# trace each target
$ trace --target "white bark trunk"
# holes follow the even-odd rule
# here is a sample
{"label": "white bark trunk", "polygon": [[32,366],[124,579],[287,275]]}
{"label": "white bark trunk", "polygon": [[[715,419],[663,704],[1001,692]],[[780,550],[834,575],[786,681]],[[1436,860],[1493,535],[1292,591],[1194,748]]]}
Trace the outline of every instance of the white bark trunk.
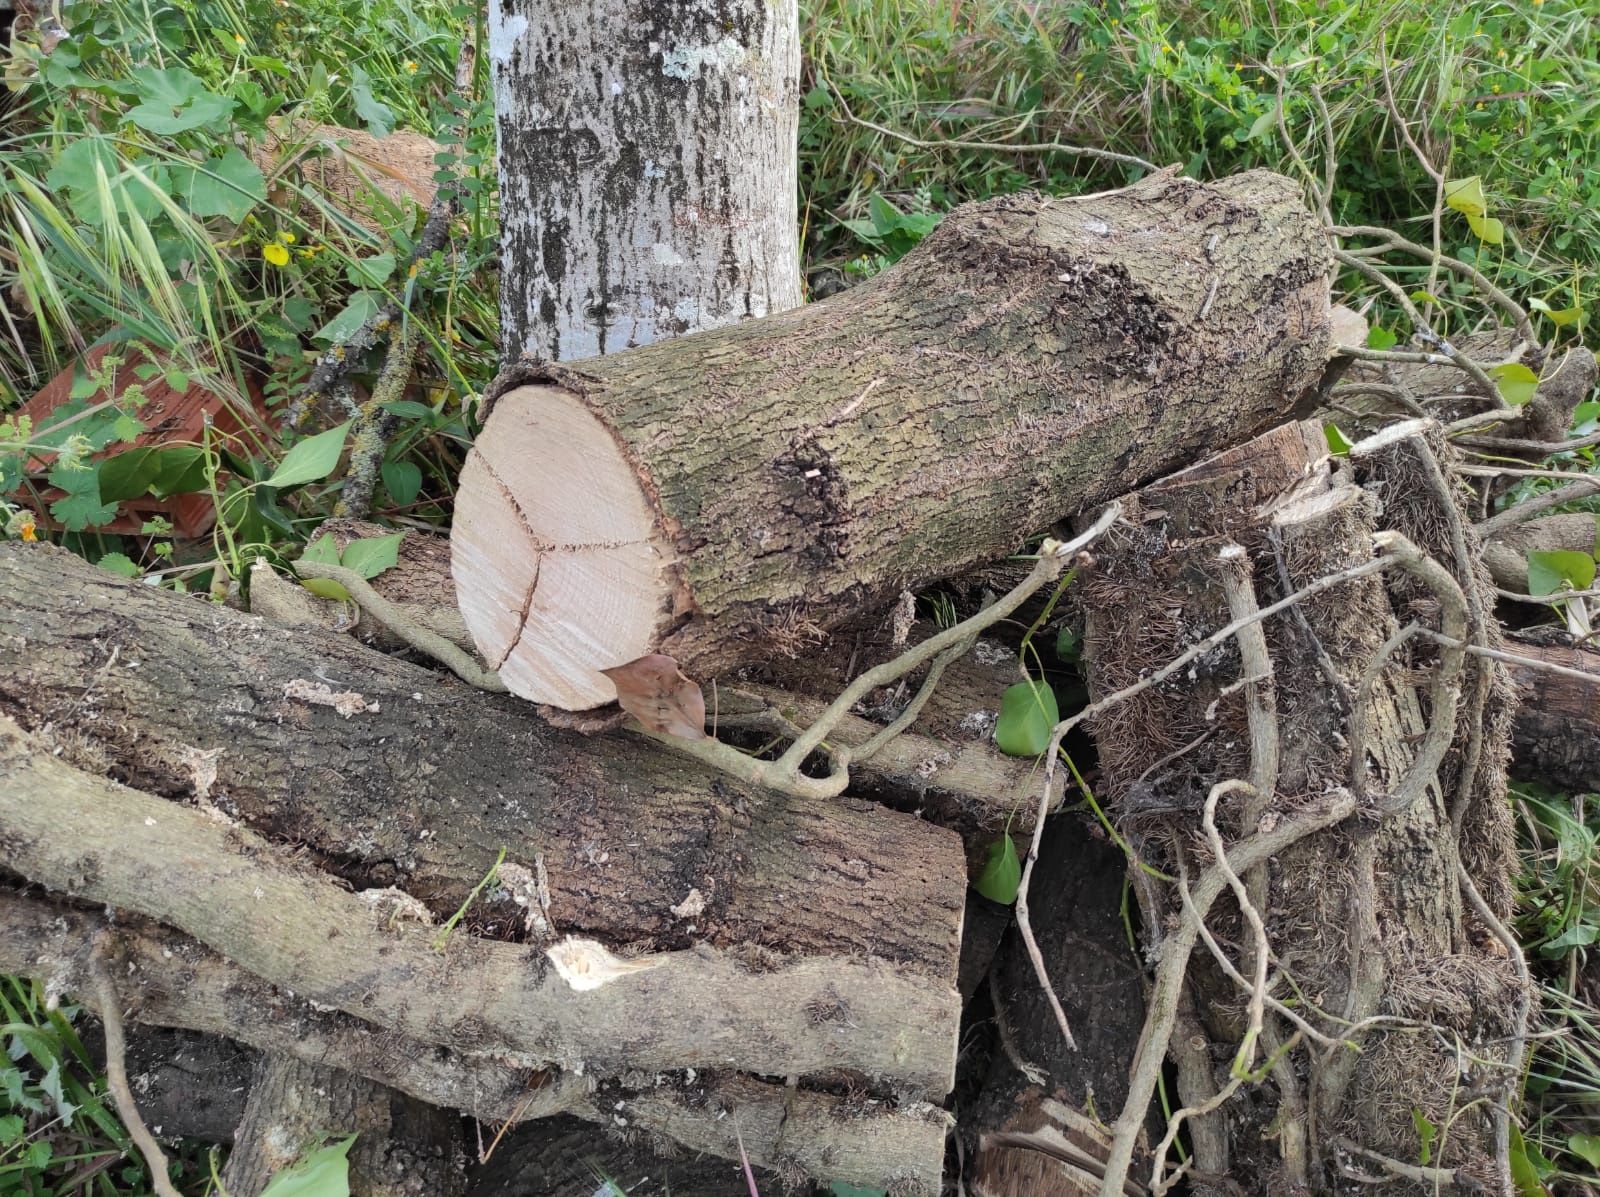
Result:
{"label": "white bark trunk", "polygon": [[489,39],[498,122],[502,228],[502,350],[509,360],[526,352],[550,360],[577,360],[798,306],[800,300],[795,151],[799,62],[797,0],[490,0]]}

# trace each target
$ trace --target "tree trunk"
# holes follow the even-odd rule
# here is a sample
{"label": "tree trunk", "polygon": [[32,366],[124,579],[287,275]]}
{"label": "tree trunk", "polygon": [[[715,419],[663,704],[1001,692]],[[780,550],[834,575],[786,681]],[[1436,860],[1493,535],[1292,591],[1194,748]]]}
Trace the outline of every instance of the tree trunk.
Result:
{"label": "tree trunk", "polygon": [[797,306],[801,302],[795,145],[798,111],[799,42],[796,0],[720,0],[710,5],[680,5],[638,0],[506,0],[489,5],[489,46],[498,124],[503,263],[501,302],[505,358],[582,359]]}
{"label": "tree trunk", "polygon": [[1051,520],[1181,464],[1199,448],[1234,443],[1280,416],[1321,372],[1329,349],[1328,257],[1322,234],[1288,179],[1260,171],[1208,184],[1162,175],[1119,192],[1067,200],[1015,197],[962,208],[895,268],[848,293],[795,312],[570,366],[512,367],[493,388],[500,397],[463,472],[453,535],[453,569],[463,615],[484,658],[518,695],[572,710],[607,704],[616,690],[600,671],[657,651],[676,657],[693,677],[802,647],[821,630],[878,601],[1008,552]]}
{"label": "tree trunk", "polygon": [[466,1187],[459,1116],[425,1105],[339,1068],[310,1064],[286,1054],[266,1054],[258,1060],[223,1178],[228,1197],[258,1197],[274,1177],[323,1144],[353,1133],[356,1137],[347,1155],[351,1197],[459,1197]]}
{"label": "tree trunk", "polygon": [[[1361,1047],[1307,1050],[1294,1025],[1267,1009],[1258,1034],[1247,1034],[1246,992],[1205,954],[1188,961],[1187,987],[1206,1046],[1199,1056],[1172,1040],[1184,1101],[1203,1100],[1230,1084],[1230,1068],[1262,1068],[1265,1083],[1235,1092],[1217,1112],[1192,1120],[1198,1192],[1334,1192],[1356,1146],[1405,1163],[1420,1154],[1412,1112],[1450,1133],[1431,1148],[1437,1175],[1495,1176],[1493,1120],[1482,1107],[1461,1108],[1458,1042],[1483,1045],[1481,1087],[1503,1096],[1505,1055],[1526,999],[1503,954],[1487,948],[1488,925],[1464,910],[1470,875],[1495,904],[1506,891],[1503,790],[1505,709],[1495,673],[1450,675],[1449,656],[1415,638],[1385,645],[1404,619],[1431,623],[1445,599],[1396,570],[1343,582],[1264,622],[1256,647],[1230,638],[1185,669],[1092,720],[1102,771],[1100,793],[1140,856],[1201,894],[1195,876],[1218,877],[1201,834],[1209,795],[1221,839],[1239,845],[1292,822],[1307,805],[1354,785],[1367,815],[1298,841],[1241,878],[1271,945],[1269,993],[1295,1003],[1321,1032]],[[1124,498],[1126,523],[1096,547],[1097,566],[1080,597],[1089,615],[1085,651],[1094,698],[1136,682],[1248,610],[1325,576],[1372,563],[1376,502],[1345,475],[1330,474],[1318,427],[1291,425]],[[1349,472],[1383,494],[1384,521],[1451,566],[1460,591],[1484,594],[1476,574],[1456,566],[1447,528],[1463,523],[1437,465],[1427,470],[1429,429],[1418,428],[1356,446]],[[1149,952],[1179,976],[1195,936],[1171,887],[1137,872]],[[1261,949],[1236,904],[1210,920],[1221,952],[1249,979]],[[1183,994],[1159,991],[1151,1018],[1181,1028]],[[1249,779],[1258,794],[1212,791],[1227,779]],[[1381,1013],[1400,1022],[1351,1027]]]}
{"label": "tree trunk", "polygon": [[[961,839],[912,816],[848,798],[823,804],[752,790],[641,738],[620,734],[587,739],[547,727],[522,702],[481,693],[333,634],[270,627],[259,620],[117,578],[63,552],[13,544],[0,547],[0,709],[49,734],[75,762],[150,792],[200,801],[276,840],[304,845],[327,866],[363,888],[399,885],[442,917],[452,914],[505,848],[507,860],[532,868],[542,859],[550,882],[549,919],[555,930],[653,949],[706,944],[891,960],[948,989],[954,985],[966,878]],[[507,898],[475,908],[474,924],[490,935],[521,925],[525,913]],[[361,696],[362,710],[349,716],[285,692],[316,694],[316,686]]]}

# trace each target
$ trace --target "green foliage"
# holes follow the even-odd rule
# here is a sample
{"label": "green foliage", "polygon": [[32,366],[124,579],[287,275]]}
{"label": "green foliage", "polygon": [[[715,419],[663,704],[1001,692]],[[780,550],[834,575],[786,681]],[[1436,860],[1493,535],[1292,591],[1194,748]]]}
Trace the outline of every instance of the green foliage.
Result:
{"label": "green foliage", "polygon": [[988,846],[984,864],[971,885],[979,894],[995,902],[1007,905],[1015,901],[1020,888],[1021,866],[1015,843],[1008,831]]}
{"label": "green foliage", "polygon": [[[6,1050],[0,1056],[0,1193],[24,1195],[71,1194],[75,1197],[133,1197],[150,1192],[145,1164],[114,1111],[104,1083],[79,1032],[85,1014],[79,1006],[48,1001],[42,985],[11,977],[0,977],[0,1041]],[[184,1147],[174,1153],[174,1178],[181,1191],[200,1193],[208,1168],[196,1149]]]}
{"label": "green foliage", "polygon": [[[482,61],[474,100],[466,109],[454,99],[453,78],[460,37],[482,18],[478,7],[455,0],[377,0],[357,7],[333,0],[285,6],[272,0],[199,0],[181,5],[65,0],[59,16],[73,34],[47,57],[22,44],[8,78],[23,81],[8,115],[8,148],[0,164],[0,283],[34,324],[0,319],[0,526],[11,530],[18,510],[46,511],[94,559],[118,552],[173,586],[241,572],[254,555],[287,559],[339,499],[338,462],[321,468],[326,441],[301,447],[325,428],[315,423],[280,445],[274,436],[284,401],[302,385],[320,355],[389,299],[403,299],[423,335],[423,397],[401,416],[383,470],[383,499],[417,517],[443,520],[469,430],[460,400],[483,389],[495,366],[496,304],[493,275],[478,267],[499,257],[493,179],[493,127]],[[435,255],[407,273],[421,215],[374,196],[369,209],[389,226],[379,233],[355,223],[292,162],[324,152],[311,133],[318,125],[425,131],[450,145],[437,164],[462,181],[466,234],[453,255]],[[99,533],[130,501],[198,491],[211,494],[219,521],[212,544],[175,543],[160,532],[119,539]],[[156,381],[180,391],[193,384],[218,396],[237,418],[213,423],[202,443],[131,446]],[[25,431],[4,418],[57,370],[77,364],[71,402]],[[359,358],[349,375],[357,388],[371,388],[382,349]],[[92,370],[82,367],[81,347],[111,343],[116,350]],[[251,411],[254,388],[264,391],[267,424]],[[63,493],[39,497],[41,484]]]}
{"label": "green foliage", "polygon": [[1022,757],[1037,757],[1048,749],[1051,730],[1060,719],[1054,692],[1047,682],[1029,680],[1009,686],[1002,696],[999,716],[994,733],[995,744],[1007,755]]}
{"label": "green foliage", "polygon": [[1573,551],[1551,550],[1547,551],[1530,551],[1527,555],[1529,594],[1536,596],[1554,595],[1566,590],[1584,590],[1593,587],[1596,571],[1596,561],[1593,554]]}
{"label": "green foliage", "polygon": [[262,1192],[262,1197],[348,1197],[350,1191],[348,1153],[356,1135],[351,1135],[339,1141],[314,1150],[287,1169],[275,1175]]}

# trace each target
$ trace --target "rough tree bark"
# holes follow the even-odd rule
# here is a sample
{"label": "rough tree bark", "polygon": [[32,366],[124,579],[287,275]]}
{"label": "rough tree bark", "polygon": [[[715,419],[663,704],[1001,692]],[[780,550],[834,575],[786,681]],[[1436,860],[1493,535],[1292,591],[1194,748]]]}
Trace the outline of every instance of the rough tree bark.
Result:
{"label": "rough tree bark", "polygon": [[1235,442],[1279,417],[1321,372],[1329,349],[1329,259],[1321,232],[1288,179],[1257,172],[1207,184],[1163,174],[1118,192],[1063,201],[1019,195],[958,210],[896,268],[832,300],[766,319],[570,366],[512,366],[490,393],[500,396],[463,474],[453,535],[453,570],[464,617],[482,654],[515,693],[571,710],[604,705],[616,692],[600,670],[663,651],[697,677],[804,645],[808,634],[901,591],[1012,551],[1031,530],[1181,464],[1198,450]]}
{"label": "rough tree bark", "polygon": [[737,1159],[740,1148],[729,1113],[738,1112],[745,1150],[755,1164],[870,1183],[914,1175],[926,1184],[936,1183],[945,1116],[931,1106],[845,1098],[752,1080],[732,1073],[642,1074],[604,1083],[551,1069],[534,1069],[504,1052],[442,1046],[379,1031],[369,1024],[268,984],[182,935],[124,913],[111,917],[0,890],[0,916],[9,934],[0,940],[0,970],[45,980],[62,993],[85,993],[91,941],[110,935],[135,1017],[143,1023],[229,1036],[259,1049],[314,1064],[334,1059],[360,1075],[436,1106],[465,1111],[486,1124],[514,1123],[568,1113],[612,1127],[627,1126],[688,1148]]}
{"label": "rough tree bark", "polygon": [[[285,628],[116,578],[62,552],[0,545],[0,576],[9,600],[0,610],[0,710],[53,737],[71,760],[153,793],[209,802],[264,835],[311,849],[326,866],[363,888],[397,885],[447,917],[506,848],[508,861],[547,867],[554,930],[649,948],[757,945],[783,952],[870,956],[917,969],[941,985],[954,985],[965,877],[961,839],[919,819],[851,799],[822,804],[757,792],[642,739],[616,735],[588,739],[550,728],[517,700],[484,694],[331,633]],[[285,692],[320,686],[361,696],[362,709],[350,717]],[[521,923],[522,912],[508,900],[486,907],[491,924]]]}
{"label": "rough tree bark", "polygon": [[489,5],[489,42],[498,125],[502,236],[502,346],[508,361],[525,354],[552,361],[585,358],[796,306],[801,302],[795,151],[800,63],[796,0],[724,0],[687,6],[642,0],[497,0]]}
{"label": "rough tree bark", "polygon": [[1506,646],[1519,656],[1589,674],[1593,680],[1587,683],[1526,665],[1512,664],[1508,668],[1521,697],[1513,730],[1514,775],[1581,793],[1600,793],[1600,703],[1595,699],[1600,683],[1600,651],[1573,643],[1562,631],[1551,628],[1555,635],[1539,636],[1537,630],[1511,635]]}
{"label": "rough tree bark", "polygon": [[[1507,960],[1463,901],[1462,865],[1503,915],[1508,860],[1502,778],[1509,709],[1497,671],[1456,679],[1461,723],[1449,722],[1450,751],[1419,775],[1410,770],[1434,741],[1423,734],[1442,713],[1427,689],[1444,662],[1425,639],[1390,645],[1386,669],[1379,652],[1404,621],[1429,621],[1440,601],[1413,580],[1368,576],[1317,595],[1263,624],[1270,673],[1241,678],[1241,649],[1230,639],[1170,679],[1093,719],[1102,764],[1101,794],[1140,855],[1191,886],[1213,857],[1198,832],[1211,788],[1226,779],[1251,779],[1263,794],[1223,796],[1215,819],[1223,840],[1236,842],[1292,818],[1321,795],[1353,786],[1367,813],[1298,843],[1243,881],[1271,945],[1271,996],[1301,1003],[1311,1024],[1362,1049],[1306,1044],[1269,1008],[1249,1062],[1262,1077],[1191,1126],[1195,1137],[1194,1182],[1202,1192],[1334,1191],[1345,1168],[1368,1165],[1345,1153],[1344,1140],[1404,1162],[1419,1155],[1412,1109],[1452,1134],[1434,1149],[1433,1166],[1492,1181],[1496,1154],[1489,1111],[1462,1098],[1457,1043],[1476,1044],[1473,1083],[1491,1094],[1504,1093],[1506,1044],[1517,1032],[1520,991]],[[1386,523],[1442,562],[1481,603],[1482,581],[1450,546],[1461,516],[1442,473],[1431,483],[1423,454],[1436,429],[1358,447],[1351,467],[1331,473],[1317,426],[1288,426],[1124,498],[1127,522],[1097,548],[1098,564],[1080,597],[1088,613],[1086,659],[1095,698],[1129,684],[1240,615],[1226,578],[1239,569],[1260,606],[1314,580],[1372,560],[1379,492]],[[1199,947],[1189,965],[1187,990],[1200,1021],[1184,1023],[1182,994],[1158,994],[1155,1007],[1178,1022],[1179,1093],[1190,1104],[1226,1089],[1236,1048],[1246,1036],[1246,995]],[[1167,961],[1182,912],[1173,888],[1135,871],[1149,944]],[[1222,952],[1249,978],[1259,951],[1250,925],[1226,899],[1210,922]],[[1349,722],[1352,707],[1364,713],[1364,732]],[[1183,1026],[1203,1031],[1198,1052]],[[1380,1014],[1394,1021],[1351,1027]]]}

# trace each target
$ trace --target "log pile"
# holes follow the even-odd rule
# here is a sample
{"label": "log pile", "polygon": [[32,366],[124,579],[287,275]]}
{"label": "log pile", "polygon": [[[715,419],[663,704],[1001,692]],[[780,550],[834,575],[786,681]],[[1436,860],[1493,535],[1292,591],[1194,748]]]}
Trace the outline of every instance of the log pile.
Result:
{"label": "log pile", "polygon": [[[964,208],[893,272],[807,309],[585,363],[510,367],[462,483],[447,580],[443,544],[413,533],[401,568],[377,582],[406,622],[475,648],[513,694],[483,693],[417,660],[373,650],[264,566],[254,574],[252,616],[123,580],[55,550],[0,545],[0,924],[0,970],[41,976],[135,1022],[227,1037],[257,1050],[255,1120],[284,1085],[334,1094],[319,1116],[366,1127],[376,1173],[413,1105],[463,1112],[496,1129],[557,1117],[626,1132],[621,1168],[654,1143],[767,1169],[777,1184],[844,1181],[906,1196],[939,1192],[952,1103],[967,1112],[959,1147],[985,1197],[1139,1192],[1168,1151],[1149,1099],[1170,1049],[1201,1191],[1288,1192],[1341,1175],[1356,1151],[1409,1159],[1396,1101],[1453,1128],[1433,1172],[1487,1177],[1498,1132],[1490,1101],[1464,1114],[1439,1105],[1455,1056],[1384,1018],[1482,1044],[1486,1092],[1514,1070],[1526,979],[1495,943],[1507,901],[1503,776],[1513,706],[1504,672],[1459,646],[1496,646],[1478,547],[1437,464],[1449,457],[1433,425],[1406,425],[1331,463],[1317,426],[1281,422],[1321,376],[1328,354],[1328,260],[1320,230],[1285,179],[1258,173],[1207,185],[1162,174],[1119,193],[1069,202],[1018,197]],[[662,651],[707,684],[712,734],[749,745],[812,723],[849,678],[919,641],[882,614],[910,588],[969,574],[1120,495],[1121,520],[1074,568],[1091,699],[1139,691],[1088,721],[1098,762],[1080,786],[994,751],[990,708],[1015,679],[1018,630],[1046,619],[1042,594],[916,725],[863,762],[848,760],[914,699],[914,674],[847,716],[823,745],[849,763],[844,795],[828,799],[719,772],[658,738],[563,731],[533,706],[590,711],[616,696],[603,670]],[[1000,833],[1043,836],[1027,925],[968,891],[968,875]],[[572,1179],[544,1139],[479,1169],[482,1191],[557,1192]],[[229,1180],[250,1197],[271,1166],[245,1150]],[[458,1178],[451,1129],[416,1165]],[[1298,604],[1225,636],[1220,628],[1302,588]],[[364,617],[357,634],[388,650],[407,637]],[[1051,997],[1079,1033],[1069,1048]]]}

